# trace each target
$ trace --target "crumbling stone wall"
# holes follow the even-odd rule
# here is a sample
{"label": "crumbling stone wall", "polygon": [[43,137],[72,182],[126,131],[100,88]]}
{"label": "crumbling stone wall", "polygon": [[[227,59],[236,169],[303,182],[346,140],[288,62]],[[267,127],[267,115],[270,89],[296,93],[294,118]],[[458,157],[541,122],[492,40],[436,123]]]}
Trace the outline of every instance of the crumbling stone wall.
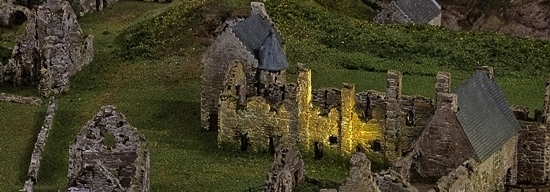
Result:
{"label": "crumbling stone wall", "polygon": [[40,105],[42,104],[42,100],[40,98],[32,97],[27,97],[10,94],[4,93],[0,93],[0,101],[12,102],[17,103],[33,105]]}
{"label": "crumbling stone wall", "polygon": [[371,162],[367,158],[365,154],[360,152],[356,152],[358,153],[353,154],[350,160],[351,167],[350,172],[348,176],[342,185],[338,188],[338,192],[380,192],[371,171]]}
{"label": "crumbling stone wall", "polygon": [[55,98],[51,98],[50,102],[47,109],[46,114],[43,125],[42,125],[39,133],[36,140],[34,149],[31,156],[31,159],[27,175],[28,180],[24,184],[23,190],[27,192],[34,192],[34,184],[37,184],[38,175],[40,168],[42,156],[42,153],[46,144],[47,139],[50,131],[52,127],[53,121],[57,108],[57,101]]}
{"label": "crumbling stone wall", "polygon": [[354,84],[344,84],[343,88],[339,91],[334,91],[340,93],[341,105],[340,110],[333,108],[326,114],[322,108],[313,105],[311,82],[311,71],[304,67],[300,67],[297,80],[298,90],[297,95],[298,117],[297,136],[298,134],[298,143],[301,149],[311,152],[318,151],[332,151],[342,154],[351,155],[358,147],[370,148],[375,140],[382,140],[382,124],[381,120],[373,119],[366,121],[362,117],[363,112],[356,110],[356,97]]}
{"label": "crumbling stone wall", "polygon": [[227,28],[213,43],[204,55],[202,59],[201,88],[201,126],[205,129],[209,130],[210,128],[211,121],[218,121],[215,117],[218,113],[219,109],[219,98],[224,88],[222,87],[227,73],[233,62],[238,61],[242,63],[243,69],[247,79],[246,86],[246,93],[256,93],[257,91],[255,87],[256,81],[254,81],[256,74],[254,69],[258,67],[258,62],[255,58],[246,48],[233,33],[231,28]]}
{"label": "crumbling stone wall", "polygon": [[275,157],[270,170],[268,173],[264,189],[265,192],[291,192],[296,184],[305,180],[305,175],[304,164],[302,159],[298,151],[292,147],[289,147],[285,145],[279,145],[275,152]]}
{"label": "crumbling stone wall", "polygon": [[374,22],[382,24],[391,23],[411,23],[412,21],[398,6],[395,1],[393,1],[388,4],[386,8],[376,15],[374,19]]}
{"label": "crumbling stone wall", "polygon": [[409,96],[403,95],[401,102],[401,109],[405,123],[404,127],[400,129],[400,144],[403,150],[407,150],[411,145],[414,140],[418,138],[421,132],[432,116],[434,115],[436,107],[434,105],[432,99],[426,97],[420,96]]}
{"label": "crumbling stone wall", "polygon": [[291,145],[292,140],[290,138],[292,128],[291,113],[296,110],[293,103],[289,100],[285,100],[276,111],[271,110],[269,103],[262,97],[249,98],[244,109],[237,109],[237,98],[232,95],[222,95],[219,119],[220,126],[218,136],[218,144],[220,148],[237,149],[255,151],[267,151],[271,148],[275,148],[279,144]]}
{"label": "crumbling stone wall", "polygon": [[68,2],[59,0],[49,0],[37,7],[28,20],[25,31],[23,35],[14,47],[11,59],[4,67],[4,80],[9,81],[18,86],[23,85],[38,85],[39,90],[42,95],[47,96],[51,94],[64,92],[69,89],[69,78],[84,66],[91,62],[93,55],[93,36],[89,35],[84,35],[77,21],[74,13]]}
{"label": "crumbling stone wall", "polygon": [[437,183],[435,189],[430,191],[437,192],[474,191],[504,191],[504,184],[516,184],[516,169],[517,171],[516,149],[518,138],[519,137],[515,136],[509,140],[494,154],[481,163],[477,163],[472,159],[468,161],[454,170],[446,176],[442,177]]}
{"label": "crumbling stone wall", "polygon": [[[229,80],[225,78],[229,71],[234,67],[234,63],[239,62],[242,66],[242,70],[246,80],[239,88],[243,90],[239,93],[246,96],[240,97],[243,102],[247,99],[258,96],[266,97],[268,101],[272,103],[271,107],[274,109],[289,95],[284,95],[285,91],[285,70],[272,71],[259,69],[259,62],[256,57],[256,53],[248,49],[239,39],[233,31],[233,27],[246,19],[237,19],[237,20],[224,22],[218,29],[221,33],[205,53],[201,61],[202,65],[201,82],[201,126],[207,130],[216,130],[218,124],[219,100],[220,94],[224,91],[223,82]],[[276,30],[273,32],[278,33],[276,28],[265,11],[265,7],[263,3],[255,2],[251,2],[251,14],[257,14]]]}
{"label": "crumbling stone wall", "polygon": [[400,139],[401,135],[400,131],[404,127],[405,123],[401,109],[401,97],[402,75],[399,71],[388,71],[387,76],[387,85],[386,94],[387,102],[385,120],[385,128],[384,132],[385,146],[385,153],[390,159],[394,159],[401,156],[402,151],[404,147],[400,145],[401,143]]}
{"label": "crumbling stone wall", "polygon": [[[20,21],[23,21],[32,14],[31,10],[23,6],[14,4],[11,2],[0,2],[0,27],[10,27],[14,25],[21,25]],[[1,68],[0,71],[1,73]]]}
{"label": "crumbling stone wall", "polygon": [[[237,147],[245,138],[241,138],[242,134],[248,137],[248,144],[252,146],[252,140],[261,141],[257,144],[264,147],[255,150],[265,150],[266,142],[277,133],[283,135],[289,132],[292,141],[296,141],[300,149],[309,152],[320,152],[337,153],[350,155],[359,148],[381,153],[385,153],[385,141],[388,137],[393,142],[401,142],[393,146],[401,146],[398,150],[393,150],[394,156],[389,159],[398,157],[402,150],[407,149],[413,139],[417,137],[424,126],[435,110],[431,99],[420,96],[400,96],[400,72],[390,72],[388,76],[388,93],[394,95],[389,97],[384,93],[373,91],[355,93],[355,87],[351,84],[344,84],[342,89],[329,88],[312,91],[311,78],[311,71],[303,66],[300,66],[298,74],[297,83],[275,86],[273,87],[281,93],[264,95],[260,103],[269,106],[269,111],[275,114],[264,117],[255,111],[256,107],[247,107],[251,101],[257,102],[250,106],[256,106],[259,100],[248,97],[243,100],[242,91],[236,91],[237,87],[242,87],[246,82],[242,83],[244,70],[238,70],[241,75],[231,72],[234,68],[229,71],[231,79],[223,86],[229,88],[221,95],[227,94],[223,100],[227,101],[220,110],[219,117],[224,118],[224,122],[219,122],[223,139],[218,140],[224,142],[232,140],[231,148]],[[284,129],[290,129],[286,132],[276,131],[270,131],[274,125],[268,122],[264,123],[266,117],[278,119],[290,117],[288,124],[284,123]],[[285,117],[279,116],[279,108],[284,100],[288,100],[288,104],[285,108]],[[253,124],[245,122],[251,114],[260,126],[245,128]],[[263,129],[259,133],[261,139],[251,139],[251,131],[257,129]],[[387,126],[392,126],[392,134],[383,134]],[[388,106],[392,106],[393,111],[388,111]],[[294,109],[289,111],[291,105]],[[389,120],[385,121],[387,115]],[[236,112],[229,112],[236,109]]]}
{"label": "crumbling stone wall", "polygon": [[104,106],[82,129],[70,146],[69,167],[68,175],[69,181],[66,191],[138,191],[145,192],[149,191],[149,153],[144,144],[144,138],[128,123],[123,115],[113,106]]}
{"label": "crumbling stone wall", "polygon": [[327,113],[333,108],[340,110],[341,104],[341,92],[339,89],[331,88],[324,88],[326,89],[321,89],[313,90],[312,93],[312,104],[321,108],[323,113],[329,114]]}
{"label": "crumbling stone wall", "polygon": [[521,184],[546,184],[548,180],[548,174],[550,166],[548,156],[549,138],[547,132],[547,127],[545,124],[533,122],[522,122],[522,128],[518,135],[518,144],[517,148],[518,152],[517,178],[517,182]]}

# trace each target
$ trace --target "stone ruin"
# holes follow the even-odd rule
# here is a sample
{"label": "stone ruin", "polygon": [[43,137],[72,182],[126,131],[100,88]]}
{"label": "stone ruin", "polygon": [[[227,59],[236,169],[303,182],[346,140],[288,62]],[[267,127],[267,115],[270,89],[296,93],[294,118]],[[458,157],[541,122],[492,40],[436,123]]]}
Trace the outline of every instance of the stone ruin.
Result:
{"label": "stone ruin", "polygon": [[380,192],[380,191],[373,178],[373,175],[371,171],[371,162],[367,158],[367,157],[364,153],[358,152],[353,155],[350,160],[351,167],[349,175],[344,182],[338,189],[339,192],[357,192],[361,191],[368,192]]}
{"label": "stone ruin", "polygon": [[104,106],[87,124],[80,132],[70,146],[69,169],[68,174],[69,182],[66,191],[76,192],[85,191],[114,191],[119,192],[124,191],[141,192],[145,192],[149,191],[149,152],[144,146],[144,138],[128,123],[123,115],[113,106]]}
{"label": "stone ruin", "polygon": [[349,175],[338,189],[321,189],[322,192],[418,192],[418,190],[408,183],[402,175],[391,169],[375,174],[371,172],[371,163],[363,152],[357,152],[351,156],[350,162],[351,166]]}
{"label": "stone ruin", "polygon": [[298,150],[284,145],[279,145],[275,152],[275,158],[269,173],[268,174],[264,189],[265,192],[291,192],[296,184],[305,180],[305,176],[304,165],[303,161],[299,154]]}
{"label": "stone ruin", "polygon": [[11,27],[15,25],[20,25],[24,23],[27,19],[27,16],[32,14],[30,9],[24,6],[12,4],[11,2],[0,2],[0,27]]}
{"label": "stone ruin", "polygon": [[93,35],[84,35],[77,21],[76,16],[68,2],[60,0],[47,0],[45,3],[37,7],[28,18],[25,31],[18,41],[13,50],[12,55],[7,64],[0,66],[0,81],[8,81],[17,86],[26,85],[37,85],[42,96],[47,96],[51,94],[66,92],[69,88],[69,77],[73,75],[83,67],[92,61],[93,57]]}

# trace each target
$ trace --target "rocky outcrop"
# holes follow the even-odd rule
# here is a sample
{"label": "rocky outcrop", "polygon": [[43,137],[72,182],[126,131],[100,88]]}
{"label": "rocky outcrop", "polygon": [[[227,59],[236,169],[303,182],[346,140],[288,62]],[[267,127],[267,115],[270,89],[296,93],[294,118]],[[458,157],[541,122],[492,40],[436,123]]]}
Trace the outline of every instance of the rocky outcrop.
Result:
{"label": "rocky outcrop", "polygon": [[490,3],[484,1],[462,0],[456,1],[444,0],[440,2],[442,6],[442,25],[451,29],[458,30],[491,31],[501,32],[522,37],[530,37],[546,39],[550,38],[550,7],[548,1],[544,0],[517,1],[503,2],[497,5],[486,5]]}
{"label": "rocky outcrop", "polygon": [[85,65],[91,62],[93,55],[93,36],[83,34],[72,9],[68,2],[60,0],[48,0],[47,2],[37,7],[28,20],[25,32],[13,49],[12,56],[8,63],[4,65],[4,80],[9,81],[18,86],[23,85],[38,85],[40,93],[44,96],[52,94],[64,92],[69,89],[69,77],[73,75]]}
{"label": "rocky outcrop", "polygon": [[86,124],[70,146],[69,169],[68,175],[69,181],[66,191],[136,191],[145,192],[149,191],[149,154],[147,150],[144,146],[144,138],[128,123],[123,115],[117,111],[114,106],[104,106],[96,116]]}
{"label": "rocky outcrop", "polygon": [[351,158],[350,163],[352,166],[348,177],[342,185],[338,189],[339,192],[380,192],[376,184],[373,179],[373,175],[371,171],[371,162],[367,158],[365,154],[360,152],[356,152]]}
{"label": "rocky outcrop", "polygon": [[267,178],[264,189],[265,192],[288,192],[292,191],[294,186],[299,182],[304,181],[305,177],[304,164],[302,159],[296,149],[282,145],[279,145],[275,152],[275,159],[269,172]]}

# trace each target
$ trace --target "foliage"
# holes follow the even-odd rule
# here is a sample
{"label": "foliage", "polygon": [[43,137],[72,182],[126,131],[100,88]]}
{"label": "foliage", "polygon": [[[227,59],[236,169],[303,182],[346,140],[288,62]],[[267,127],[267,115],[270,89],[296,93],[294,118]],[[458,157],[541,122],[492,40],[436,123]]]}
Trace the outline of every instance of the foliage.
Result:
{"label": "foliage", "polygon": [[163,12],[151,18],[138,23],[124,30],[117,40],[122,44],[124,48],[122,52],[127,59],[137,58],[156,59],[171,55],[181,55],[197,49],[204,49],[209,43],[209,39],[213,39],[214,31],[219,27],[222,22],[231,17],[242,15],[247,15],[248,6],[247,1],[242,0],[224,1],[207,0],[205,1],[185,1],[173,4]]}
{"label": "foliage", "polygon": [[7,48],[2,46],[0,46],[0,63],[2,63],[6,64],[9,58],[11,57],[12,49]]}

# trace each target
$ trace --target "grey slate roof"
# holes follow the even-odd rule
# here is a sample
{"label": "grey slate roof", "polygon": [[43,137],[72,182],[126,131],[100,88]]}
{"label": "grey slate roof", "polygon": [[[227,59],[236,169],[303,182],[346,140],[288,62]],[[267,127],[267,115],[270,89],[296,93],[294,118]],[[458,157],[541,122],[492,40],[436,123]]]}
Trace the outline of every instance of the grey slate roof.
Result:
{"label": "grey slate roof", "polygon": [[260,16],[256,14],[252,14],[252,15],[243,21],[237,24],[233,27],[233,31],[237,37],[249,51],[255,55],[258,51],[265,40],[274,30],[272,26]]}
{"label": "grey slate roof", "polygon": [[233,31],[237,37],[243,44],[258,60],[260,69],[277,71],[288,68],[288,62],[281,46],[281,38],[271,24],[265,20],[259,15],[253,14],[243,21],[238,23],[233,27]]}
{"label": "grey slate roof", "polygon": [[288,62],[284,54],[284,52],[280,45],[279,41],[277,39],[275,34],[270,34],[263,43],[259,51],[258,55],[259,65],[259,69],[275,71],[279,71],[288,68]]}
{"label": "grey slate roof", "polygon": [[479,160],[483,161],[493,154],[514,135],[519,131],[521,127],[513,114],[504,98],[504,96],[497,84],[488,78],[487,74],[481,71],[479,71],[452,92],[457,94],[459,110],[457,117],[461,125]]}
{"label": "grey slate roof", "polygon": [[437,16],[441,12],[441,8],[439,4],[434,0],[399,0],[395,2],[401,10],[415,23],[427,23]]}

